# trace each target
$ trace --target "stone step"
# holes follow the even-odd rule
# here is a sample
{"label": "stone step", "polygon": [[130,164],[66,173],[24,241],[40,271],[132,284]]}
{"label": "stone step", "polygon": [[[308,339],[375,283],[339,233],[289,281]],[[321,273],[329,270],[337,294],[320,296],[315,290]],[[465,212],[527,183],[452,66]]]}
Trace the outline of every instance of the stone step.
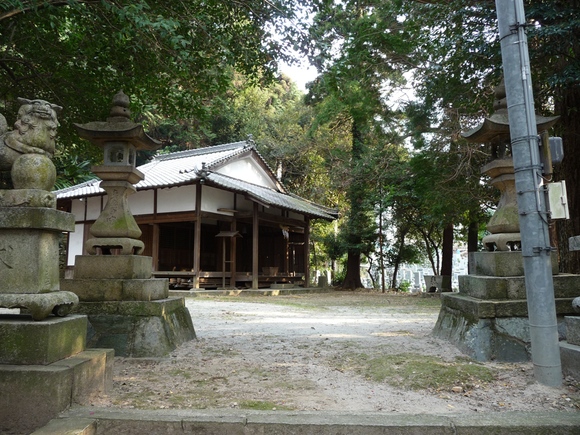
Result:
{"label": "stone step", "polygon": [[[485,300],[472,297],[461,293],[442,293],[442,308],[446,307],[457,310],[475,319],[503,317],[523,317],[527,318],[528,314],[527,303],[527,299],[511,300],[505,300],[501,299],[495,300]],[[572,302],[574,298],[555,298],[556,311],[558,315],[568,315],[573,313]]]}
{"label": "stone step", "polygon": [[567,341],[561,341],[559,344],[560,348],[560,352],[562,368],[562,372],[564,376],[571,376],[576,379],[580,379],[580,346],[568,343]]}
{"label": "stone step", "polygon": [[58,414],[74,404],[88,405],[90,401],[109,390],[112,385],[114,352],[110,349],[94,349],[85,351],[48,365],[0,365],[0,397],[0,433],[4,435],[11,434],[27,434],[45,425]]}
{"label": "stone step", "polygon": [[[317,435],[351,434],[364,435],[411,434],[432,435],[464,435],[515,434],[538,435],[542,434],[561,435],[572,435],[578,433],[578,417],[576,413],[554,412],[509,412],[482,414],[476,413],[467,413],[446,415],[381,413],[311,412],[279,411],[201,410],[115,410],[90,407],[92,408],[75,408],[62,415],[66,419],[85,419],[90,415],[97,423],[96,435],[129,434],[180,434],[193,433],[201,435],[208,434],[290,434]],[[52,432],[36,432],[35,435],[52,435]]]}
{"label": "stone step", "polygon": [[[459,285],[460,293],[475,298],[487,300],[499,299],[512,300],[526,300],[526,295],[525,280],[524,276],[514,277],[498,277],[478,275],[461,275],[459,278]],[[580,295],[580,275],[572,274],[560,274],[553,277],[554,294],[556,298],[574,298]],[[574,311],[566,311],[572,313]]]}
{"label": "stone step", "polygon": [[580,346],[580,316],[565,316],[566,328],[566,339],[569,344],[577,345]]}
{"label": "stone step", "polygon": [[52,420],[45,426],[33,432],[31,435],[97,435],[97,420],[88,418],[58,418]]}

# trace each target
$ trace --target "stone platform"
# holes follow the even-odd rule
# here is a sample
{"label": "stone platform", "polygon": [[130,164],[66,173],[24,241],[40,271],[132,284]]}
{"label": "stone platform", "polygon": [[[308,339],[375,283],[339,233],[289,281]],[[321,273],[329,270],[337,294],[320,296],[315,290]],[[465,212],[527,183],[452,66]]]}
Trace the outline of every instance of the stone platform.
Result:
{"label": "stone platform", "polygon": [[87,347],[102,347],[113,348],[117,356],[134,357],[159,357],[167,355],[182,343],[196,338],[192,320],[183,298],[169,298],[152,301],[116,301],[94,302],[81,302],[77,311],[88,316],[89,324],[87,335]]}
{"label": "stone platform", "polygon": [[82,255],[75,258],[74,278],[61,280],[61,287],[78,295],[80,302],[77,312],[88,316],[89,324],[87,335],[87,347],[102,347],[113,348],[117,356],[134,357],[161,357],[168,354],[181,344],[195,338],[195,332],[190,315],[182,298],[169,298],[168,279],[152,279],[152,257],[136,255]]}
{"label": "stone platform", "polygon": [[[459,349],[478,361],[497,360],[511,362],[530,360],[531,356],[529,326],[523,263],[520,252],[472,252],[470,275],[459,276],[459,293],[442,294],[442,305],[438,320],[433,331],[435,336],[449,340],[456,345]],[[553,277],[556,308],[561,336],[565,337],[564,316],[573,314],[572,300],[580,294],[580,275],[556,274]],[[553,257],[553,273],[557,273],[556,261]]]}
{"label": "stone platform", "polygon": [[2,336],[0,358],[0,434],[24,434],[44,425],[58,414],[74,404],[86,405],[92,399],[104,393],[112,384],[112,368],[114,353],[111,349],[84,350],[87,324],[86,316],[73,315],[64,318],[50,317],[41,322],[31,321],[27,316],[11,315],[1,315],[0,320],[0,336]]}
{"label": "stone platform", "polygon": [[50,317],[41,322],[30,321],[26,316],[18,315],[1,315],[0,320],[0,338],[2,336],[0,358],[0,364],[23,365],[48,365],[78,353],[84,350],[87,324],[86,316],[75,315],[64,318]]}
{"label": "stone platform", "polygon": [[565,316],[566,330],[566,340],[560,342],[560,351],[563,376],[571,376],[576,379],[580,379],[580,316]]}

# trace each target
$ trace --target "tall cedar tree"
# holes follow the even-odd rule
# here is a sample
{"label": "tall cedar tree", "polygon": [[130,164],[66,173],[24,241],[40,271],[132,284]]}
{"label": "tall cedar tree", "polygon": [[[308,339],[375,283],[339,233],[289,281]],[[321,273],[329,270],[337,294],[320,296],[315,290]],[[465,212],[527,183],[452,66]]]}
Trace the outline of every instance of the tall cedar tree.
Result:
{"label": "tall cedar tree", "polygon": [[310,30],[311,44],[309,57],[321,73],[318,80],[309,89],[309,100],[317,106],[318,117],[315,123],[342,126],[350,125],[352,146],[349,161],[350,173],[347,190],[348,210],[344,236],[347,247],[347,268],[343,288],[350,289],[362,287],[360,271],[361,255],[364,251],[368,252],[376,237],[374,229],[375,225],[369,193],[365,178],[366,149],[373,135],[380,134],[390,117],[390,112],[386,105],[385,89],[401,78],[400,68],[407,58],[405,53],[410,51],[411,42],[397,18],[397,2],[387,1],[348,1],[342,2],[314,1],[315,14]]}

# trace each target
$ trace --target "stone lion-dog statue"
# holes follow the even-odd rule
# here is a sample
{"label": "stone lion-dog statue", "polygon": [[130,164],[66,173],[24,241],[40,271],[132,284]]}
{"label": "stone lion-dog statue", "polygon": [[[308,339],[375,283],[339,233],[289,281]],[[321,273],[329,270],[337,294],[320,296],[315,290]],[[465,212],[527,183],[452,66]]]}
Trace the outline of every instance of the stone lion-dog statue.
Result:
{"label": "stone lion-dog statue", "polygon": [[31,100],[18,97],[18,102],[21,104],[13,130],[9,130],[4,116],[0,115],[0,189],[12,189],[52,191],[56,177],[56,170],[51,160],[55,151],[55,145],[58,123],[57,115],[63,108],[40,99]]}

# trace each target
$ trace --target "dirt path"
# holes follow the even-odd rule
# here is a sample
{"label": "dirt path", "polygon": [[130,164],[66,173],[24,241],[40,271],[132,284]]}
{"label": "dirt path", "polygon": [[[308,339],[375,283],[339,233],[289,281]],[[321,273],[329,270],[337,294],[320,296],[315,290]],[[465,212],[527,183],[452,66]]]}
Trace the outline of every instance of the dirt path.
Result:
{"label": "dirt path", "polygon": [[130,408],[229,408],[316,410],[382,411],[408,413],[435,413],[555,410],[578,412],[580,408],[579,384],[573,379],[566,379],[563,388],[554,389],[535,384],[531,364],[476,363],[468,359],[449,343],[429,336],[439,313],[438,299],[370,293],[333,292],[325,294],[267,297],[190,298],[186,300],[199,340],[185,344],[165,359],[115,359],[114,391],[94,405]]}

